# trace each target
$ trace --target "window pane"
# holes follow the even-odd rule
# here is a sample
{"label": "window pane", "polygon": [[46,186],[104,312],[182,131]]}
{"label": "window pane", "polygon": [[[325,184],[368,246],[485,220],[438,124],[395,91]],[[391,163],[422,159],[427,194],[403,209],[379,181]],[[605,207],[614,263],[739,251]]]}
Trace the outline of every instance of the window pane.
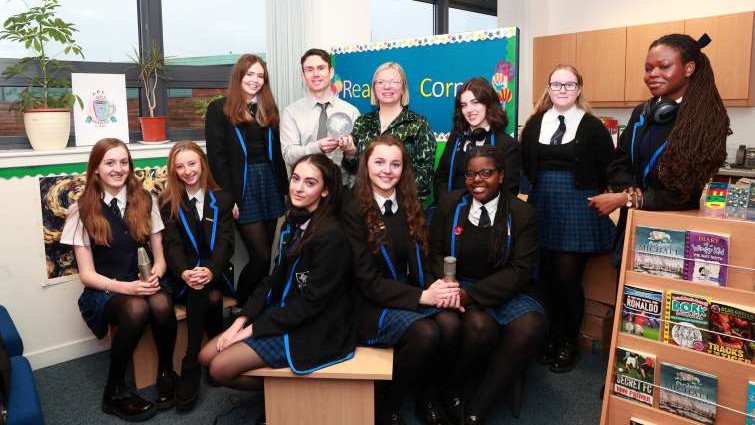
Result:
{"label": "window pane", "polygon": [[[204,114],[210,101],[216,97],[222,95],[226,92],[226,88],[200,89],[190,89],[174,88],[168,90],[168,131],[175,133],[177,130],[181,132],[180,138],[190,138],[196,140],[204,140]],[[188,134],[184,131],[191,130]]]}
{"label": "window pane", "polygon": [[372,0],[371,41],[380,41],[410,38],[433,35],[433,5],[415,0]]}
{"label": "window pane", "polygon": [[[63,54],[60,44],[51,42],[47,51],[54,59],[105,62],[129,62],[128,56],[138,44],[138,32],[136,0],[111,1],[65,0],[57,11],[57,16],[64,21],[73,23],[78,31],[73,34],[76,41],[82,48],[85,58],[74,55]],[[32,54],[17,43],[2,40],[0,44],[0,58],[19,58]],[[28,10],[22,1],[2,1],[0,5],[0,16],[7,17]],[[42,2],[35,0],[27,0],[28,6],[38,6]]]}
{"label": "window pane", "polygon": [[22,87],[0,87],[0,136],[19,136],[25,134],[24,130],[23,115],[15,111],[10,110],[17,98],[17,93],[23,89]]}
{"label": "window pane", "polygon": [[233,64],[238,56],[245,53],[263,54],[265,52],[266,40],[265,0],[217,0],[210,2],[191,2],[189,6],[185,0],[162,0],[162,9],[164,46],[166,56],[171,57],[169,63],[188,65]]}
{"label": "window pane", "polygon": [[496,16],[452,8],[449,8],[449,33],[454,33],[490,29],[498,27],[498,21]]}

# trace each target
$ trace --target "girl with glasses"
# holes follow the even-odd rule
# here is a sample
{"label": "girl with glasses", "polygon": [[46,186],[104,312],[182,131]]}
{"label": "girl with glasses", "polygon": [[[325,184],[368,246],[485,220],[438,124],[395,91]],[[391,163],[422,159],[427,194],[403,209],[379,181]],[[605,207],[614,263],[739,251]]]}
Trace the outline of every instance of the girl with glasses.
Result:
{"label": "girl with glasses", "polygon": [[513,196],[505,187],[504,161],[500,151],[491,145],[472,149],[465,165],[466,188],[450,192],[442,196],[431,225],[430,236],[430,270],[435,277],[443,275],[444,256],[454,256],[457,262],[456,278],[461,285],[458,305],[452,297],[450,307],[457,307],[461,316],[461,334],[459,351],[450,371],[452,382],[446,393],[447,413],[455,423],[482,424],[491,409],[517,380],[544,340],[546,324],[544,310],[537,298],[532,278],[537,259],[537,231],[534,208]]}
{"label": "girl with glasses", "polygon": [[501,149],[505,160],[506,175],[504,185],[515,196],[519,191],[521,156],[518,143],[505,132],[508,120],[492,85],[485,78],[475,77],[464,83],[456,95],[452,129],[437,168],[435,180],[435,191],[437,198],[442,193],[466,187],[465,182],[463,165],[470,150],[476,146],[491,145]]}
{"label": "girl with glasses", "polygon": [[588,206],[588,198],[603,192],[607,188],[606,169],[613,158],[614,148],[611,136],[600,120],[591,114],[591,109],[582,92],[583,80],[578,71],[570,65],[559,65],[551,73],[542,95],[522,132],[522,156],[524,171],[531,184],[528,202],[536,207],[540,253],[539,279],[546,291],[551,328],[547,343],[537,360],[554,372],[569,372],[578,362],[578,333],[584,312],[584,292],[582,286],[582,278],[587,261],[592,254],[611,250],[616,229],[608,217],[602,217]]}
{"label": "girl with glasses", "polygon": [[379,395],[377,410],[378,424],[400,424],[400,411],[412,385],[418,386],[420,416],[431,424],[442,424],[442,414],[432,395],[442,377],[436,370],[452,362],[451,353],[457,342],[459,326],[458,316],[453,311],[442,311],[436,308],[443,300],[458,295],[458,282],[433,281],[426,267],[428,250],[426,222],[417,196],[413,173],[408,166],[408,156],[405,148],[397,138],[391,135],[383,135],[370,142],[361,158],[353,195],[344,210],[345,228],[355,254],[355,278],[360,290],[359,322],[360,326],[358,336],[360,343],[373,346],[394,347],[394,362],[393,379]]}

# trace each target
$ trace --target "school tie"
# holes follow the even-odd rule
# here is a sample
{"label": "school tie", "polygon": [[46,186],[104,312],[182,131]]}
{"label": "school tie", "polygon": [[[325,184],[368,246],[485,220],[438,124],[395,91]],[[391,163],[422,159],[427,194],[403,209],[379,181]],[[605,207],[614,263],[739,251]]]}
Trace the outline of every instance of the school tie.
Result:
{"label": "school tie", "polygon": [[321,109],[318,123],[317,140],[327,137],[327,108],[330,102],[318,103],[317,104]]}
{"label": "school tie", "polygon": [[481,205],[480,210],[480,215],[479,219],[478,226],[484,228],[490,227],[491,223],[491,221],[488,213],[485,207]]}
{"label": "school tie", "polygon": [[550,145],[560,145],[566,130],[565,122],[565,118],[563,115],[559,115],[558,118],[560,123],[558,127],[554,133],[551,138]]}
{"label": "school tie", "polygon": [[198,201],[196,197],[192,197],[189,202],[190,206],[189,207],[189,211],[192,217],[195,221],[195,222],[200,223],[201,221],[196,205]]}
{"label": "school tie", "polygon": [[386,217],[390,217],[394,215],[392,208],[393,204],[392,200],[389,199],[384,202],[384,211],[383,215]]}
{"label": "school tie", "polygon": [[301,227],[297,226],[293,233],[286,249],[286,251],[292,250],[294,249],[299,245],[303,231]]}
{"label": "school tie", "polygon": [[118,218],[122,218],[122,215],[119,207],[118,206],[117,200],[118,199],[114,198],[110,201],[109,207],[113,214]]}

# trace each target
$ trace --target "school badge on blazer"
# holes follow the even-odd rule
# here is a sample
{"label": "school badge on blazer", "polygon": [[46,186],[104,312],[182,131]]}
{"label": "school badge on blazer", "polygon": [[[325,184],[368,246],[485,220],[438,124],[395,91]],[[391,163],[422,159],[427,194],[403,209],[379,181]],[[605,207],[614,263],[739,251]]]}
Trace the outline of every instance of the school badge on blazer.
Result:
{"label": "school badge on blazer", "polygon": [[296,276],[297,284],[300,290],[304,289],[307,286],[309,277],[309,271],[304,271],[306,272],[297,272],[295,276]]}

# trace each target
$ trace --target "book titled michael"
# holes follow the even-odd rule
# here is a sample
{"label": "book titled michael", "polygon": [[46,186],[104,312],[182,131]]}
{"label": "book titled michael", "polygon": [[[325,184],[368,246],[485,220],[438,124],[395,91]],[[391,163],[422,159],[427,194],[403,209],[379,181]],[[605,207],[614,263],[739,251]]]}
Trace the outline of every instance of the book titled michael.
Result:
{"label": "book titled michael", "polygon": [[717,407],[717,376],[668,363],[661,362],[660,367],[660,380],[659,403],[660,409],[706,424],[714,425]]}
{"label": "book titled michael", "polygon": [[624,286],[623,304],[622,311],[622,331],[631,334],[639,336],[656,341],[659,340],[662,307],[663,303],[663,292],[629,286]]}
{"label": "book titled michael", "polygon": [[705,351],[710,317],[710,298],[686,294],[668,290],[666,294],[666,304],[664,330],[664,342],[699,351]]}
{"label": "book titled michael", "polygon": [[752,363],[755,346],[753,339],[753,331],[755,327],[755,313],[741,308],[712,301],[710,308],[710,333],[706,352],[719,356],[746,363]]}
{"label": "book titled michael", "polygon": [[637,226],[635,232],[635,240],[634,271],[672,278],[683,278],[686,232],[684,231]]}
{"label": "book titled michael", "polygon": [[615,360],[615,372],[614,393],[622,397],[634,400],[647,405],[653,406],[653,399],[655,364],[655,356],[620,347],[617,346]]}
{"label": "book titled michael", "polygon": [[727,267],[729,255],[729,235],[707,233],[692,231],[688,231],[686,236],[684,279],[692,281],[714,284],[721,286],[725,286],[727,281]]}

